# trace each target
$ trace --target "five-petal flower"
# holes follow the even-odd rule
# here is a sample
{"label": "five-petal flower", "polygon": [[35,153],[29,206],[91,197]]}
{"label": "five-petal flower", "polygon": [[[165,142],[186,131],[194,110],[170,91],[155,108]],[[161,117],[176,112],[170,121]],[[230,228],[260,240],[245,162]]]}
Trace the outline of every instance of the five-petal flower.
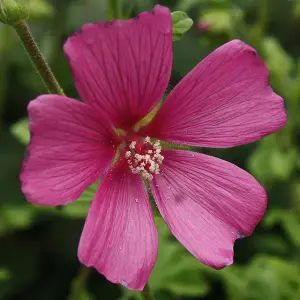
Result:
{"label": "five-petal flower", "polygon": [[[194,146],[226,148],[253,142],[280,129],[286,122],[283,99],[274,93],[268,83],[268,71],[254,49],[239,40],[232,41],[217,49],[200,63],[174,88],[150,123],[138,130],[135,125],[156,107],[162,97],[170,78],[172,62],[172,21],[169,9],[158,5],[150,12],[144,12],[134,19],[85,25],[82,30],[68,39],[63,48],[69,60],[79,94],[85,103],[57,95],[42,95],[29,104],[30,130],[32,134],[21,176],[22,189],[28,201],[41,205],[63,205],[76,200],[88,186],[103,177],[90,209],[81,237],[78,254],[81,262],[88,266],[93,266],[109,280],[137,290],[143,289],[154,265],[157,253],[157,235],[147,191],[143,180],[148,180],[155,200],[163,218],[176,238],[196,257],[205,264],[218,269],[233,263],[233,244],[237,238],[250,235],[264,214],[267,202],[265,191],[251,175],[234,165],[217,158],[189,151],[164,149],[157,139],[168,142]],[[118,151],[118,161],[111,166]]]}

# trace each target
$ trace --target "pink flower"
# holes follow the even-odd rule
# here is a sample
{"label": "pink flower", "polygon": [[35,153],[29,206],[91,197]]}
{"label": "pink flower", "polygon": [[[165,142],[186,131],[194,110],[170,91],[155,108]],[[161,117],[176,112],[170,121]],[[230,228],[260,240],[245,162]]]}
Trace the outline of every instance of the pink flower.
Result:
{"label": "pink flower", "polygon": [[[194,146],[224,148],[246,144],[257,140],[282,128],[286,122],[283,99],[274,93],[268,84],[268,71],[254,49],[240,41],[234,40],[217,49],[192,70],[171,92],[150,124],[138,130],[134,126],[157,105],[162,97],[170,78],[172,62],[172,21],[169,9],[161,6],[156,6],[153,11],[142,13],[134,19],[84,25],[82,30],[67,40],[64,49],[70,63],[78,91],[85,103],[57,95],[42,95],[29,104],[30,130],[32,134],[21,176],[23,192],[31,203],[50,206],[66,204],[75,201],[88,186],[101,178],[101,183],[90,208],[80,241],[78,253],[80,261],[87,266],[93,266],[109,280],[115,283],[121,283],[131,289],[142,290],[154,266],[157,254],[157,235],[147,191],[143,179],[148,180],[158,208],[174,236],[200,261],[216,269],[220,269],[233,263],[233,245],[236,239],[250,235],[265,212],[267,201],[265,190],[251,175],[234,165],[217,158],[189,151],[162,149],[163,144],[157,140]],[[120,155],[117,163],[111,166],[117,151]],[[114,129],[123,129],[124,134],[117,135]]]}

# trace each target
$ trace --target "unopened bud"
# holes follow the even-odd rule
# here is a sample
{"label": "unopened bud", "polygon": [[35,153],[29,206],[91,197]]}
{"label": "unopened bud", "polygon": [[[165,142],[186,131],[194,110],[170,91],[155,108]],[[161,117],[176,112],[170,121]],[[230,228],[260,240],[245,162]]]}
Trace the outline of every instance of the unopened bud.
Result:
{"label": "unopened bud", "polygon": [[173,41],[175,41],[181,39],[186,32],[192,27],[193,23],[192,19],[188,17],[188,15],[184,12],[180,11],[176,11],[171,14],[172,15],[173,29]]}
{"label": "unopened bud", "polygon": [[26,8],[23,4],[18,3],[14,0],[0,0],[0,21],[6,24],[13,25],[28,18],[28,12]]}
{"label": "unopened bud", "polygon": [[210,30],[212,26],[211,22],[205,20],[201,20],[196,26],[197,26],[197,32],[199,33],[206,32]]}

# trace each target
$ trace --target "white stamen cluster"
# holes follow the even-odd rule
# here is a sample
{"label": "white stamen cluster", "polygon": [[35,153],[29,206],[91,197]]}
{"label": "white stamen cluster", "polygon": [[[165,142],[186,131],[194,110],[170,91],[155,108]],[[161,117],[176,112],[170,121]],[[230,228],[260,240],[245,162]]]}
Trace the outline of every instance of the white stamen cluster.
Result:
{"label": "white stamen cluster", "polygon": [[129,146],[129,150],[125,152],[125,157],[128,161],[129,167],[134,174],[140,174],[145,179],[151,181],[153,178],[153,174],[160,174],[160,166],[165,158],[161,154],[161,148],[159,139],[153,144],[148,136],[144,140],[143,144],[143,149],[145,150],[143,154],[137,153],[136,145],[136,141],[132,141]]}

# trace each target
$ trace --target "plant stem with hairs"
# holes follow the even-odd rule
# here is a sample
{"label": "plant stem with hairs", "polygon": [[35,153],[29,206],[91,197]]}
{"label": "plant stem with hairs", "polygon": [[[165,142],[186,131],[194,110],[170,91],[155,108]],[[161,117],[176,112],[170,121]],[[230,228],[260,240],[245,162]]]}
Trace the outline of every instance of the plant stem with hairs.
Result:
{"label": "plant stem with hairs", "polygon": [[32,62],[43,81],[49,92],[50,93],[61,95],[65,95],[49,66],[45,60],[41,52],[30,31],[28,26],[25,21],[20,21],[13,24],[12,25],[20,39],[24,47]]}

